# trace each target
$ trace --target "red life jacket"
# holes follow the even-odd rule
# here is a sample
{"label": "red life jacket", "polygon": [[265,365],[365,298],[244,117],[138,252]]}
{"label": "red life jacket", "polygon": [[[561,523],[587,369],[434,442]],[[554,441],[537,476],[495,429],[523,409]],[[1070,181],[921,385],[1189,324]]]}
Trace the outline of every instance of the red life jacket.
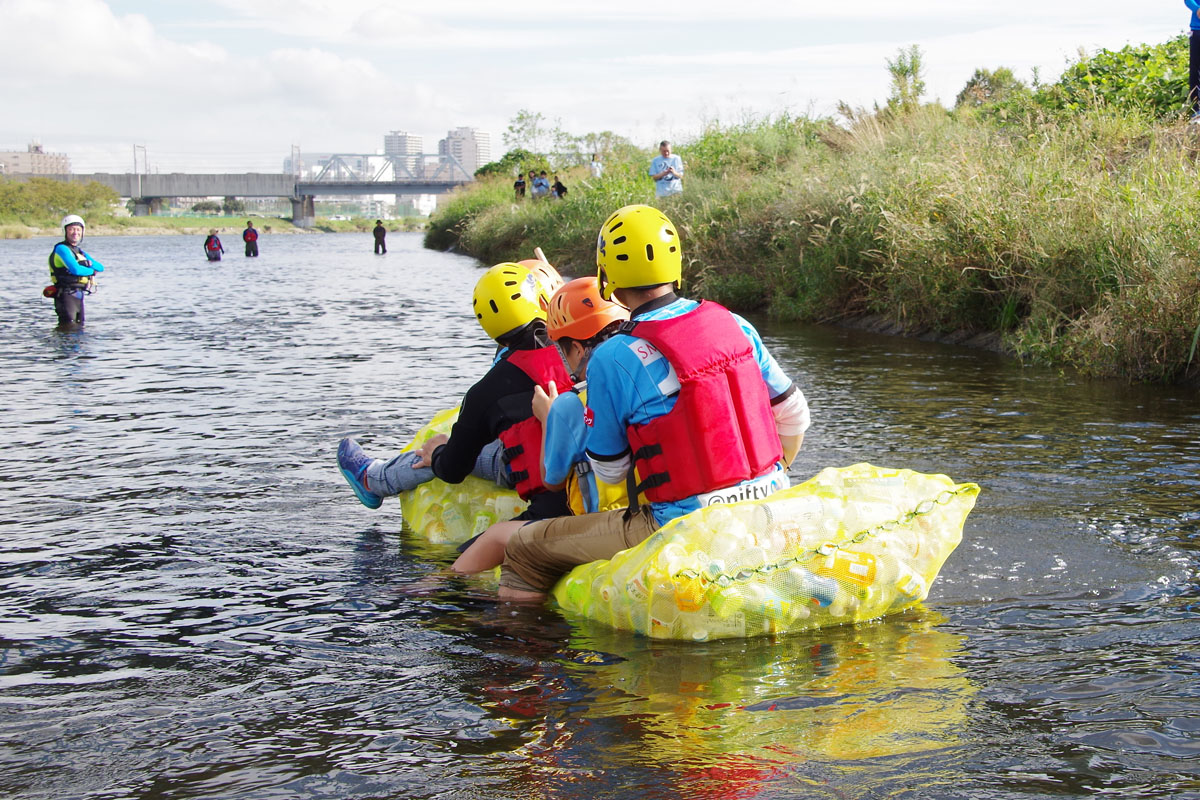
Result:
{"label": "red life jacket", "polygon": [[672,411],[645,424],[628,426],[627,431],[637,472],[643,481],[635,488],[653,502],[670,502],[732,486],[765,473],[782,459],[782,447],[775,425],[767,387],[747,337],[730,312],[714,302],[703,302],[693,311],[672,319],[625,323],[620,330],[648,341],[665,356],[674,369],[681,388]]}
{"label": "red life jacket", "polygon": [[210,236],[206,242],[205,245],[206,250],[210,252],[218,252],[222,250],[222,246],[219,240],[216,236]]}
{"label": "red life jacket", "polygon": [[[504,448],[503,454],[515,484],[514,488],[522,499],[529,499],[532,495],[546,490],[542,477],[541,461],[543,433],[541,423],[533,415],[503,430],[499,435]],[[517,367],[545,390],[550,381],[554,381],[559,392],[568,391],[574,383],[556,347],[550,346],[532,350],[513,350],[504,356],[505,360]]]}
{"label": "red life jacket", "polygon": [[258,237],[257,230],[252,228],[247,228],[243,233],[243,240],[247,242],[256,241]]}

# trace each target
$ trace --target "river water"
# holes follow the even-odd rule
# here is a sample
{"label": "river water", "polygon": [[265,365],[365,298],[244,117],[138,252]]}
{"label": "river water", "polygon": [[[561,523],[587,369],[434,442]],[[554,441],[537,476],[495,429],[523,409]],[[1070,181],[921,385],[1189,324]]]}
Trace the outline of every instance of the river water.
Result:
{"label": "river water", "polygon": [[704,643],[662,643],[565,620],[553,610],[496,605],[486,584],[443,577],[453,553],[407,534],[394,501],[370,512],[354,499],[334,465],[338,439],[356,434],[369,452],[390,453],[486,370],[492,351],[468,311],[477,262],[421,249],[419,235],[391,234],[387,256],[373,256],[369,235],[266,235],[257,260],[241,257],[236,236],[223,263],[205,263],[199,237],[88,237],[83,245],[108,266],[82,332],[59,332],[42,289],[51,240],[0,241],[0,338],[0,796],[27,798],[850,798],[1200,797],[1200,408],[1196,390],[1089,382],[975,350],[828,328],[760,324],[766,342],[807,394],[815,417],[793,477],[857,461],[942,473],[983,486],[979,502],[923,608],[877,622],[782,638]]}

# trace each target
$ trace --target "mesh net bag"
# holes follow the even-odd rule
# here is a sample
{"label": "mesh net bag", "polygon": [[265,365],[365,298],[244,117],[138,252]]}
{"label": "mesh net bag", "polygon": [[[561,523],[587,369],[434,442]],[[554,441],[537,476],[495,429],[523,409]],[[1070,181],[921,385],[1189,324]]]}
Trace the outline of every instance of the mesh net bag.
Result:
{"label": "mesh net bag", "polygon": [[697,641],[779,634],[870,619],[907,609],[924,599],[945,560],[961,540],[963,526],[980,490],[976,484],[955,484],[945,476],[861,464],[823,470],[807,482],[776,493],[768,499],[707,507],[672,521],[636,547],[618,553],[610,560],[580,565],[561,579],[552,592],[563,611],[655,638]]}
{"label": "mesh net bag", "polygon": [[[521,513],[529,505],[513,491],[500,488],[495,483],[469,475],[461,484],[449,484],[436,478],[399,495],[402,517],[410,530],[436,544],[458,544],[480,533],[496,522],[509,520]],[[460,410],[456,407],[437,413],[428,424],[419,430],[403,451],[415,450],[435,434],[449,434]]]}

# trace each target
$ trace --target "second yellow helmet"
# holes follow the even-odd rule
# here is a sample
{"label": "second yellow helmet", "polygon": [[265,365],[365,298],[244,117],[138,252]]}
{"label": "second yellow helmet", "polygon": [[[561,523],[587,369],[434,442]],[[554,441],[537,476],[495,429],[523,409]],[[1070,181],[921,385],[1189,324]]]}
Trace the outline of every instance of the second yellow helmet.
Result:
{"label": "second yellow helmet", "polygon": [[615,288],[637,288],[679,281],[682,273],[682,255],[679,237],[674,225],[662,211],[647,205],[628,205],[614,212],[602,225],[597,242],[597,265],[602,297],[610,300]]}
{"label": "second yellow helmet", "polygon": [[478,321],[490,338],[498,340],[523,328],[535,319],[546,320],[549,297],[538,279],[527,267],[511,262],[503,262],[488,269],[476,284],[473,295],[472,307]]}

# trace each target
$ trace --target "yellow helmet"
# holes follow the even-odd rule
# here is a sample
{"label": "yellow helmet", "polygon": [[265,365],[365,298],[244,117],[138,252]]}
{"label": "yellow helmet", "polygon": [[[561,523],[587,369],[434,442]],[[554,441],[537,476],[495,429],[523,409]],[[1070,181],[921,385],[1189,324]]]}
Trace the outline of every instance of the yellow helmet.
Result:
{"label": "yellow helmet", "polygon": [[602,225],[597,242],[597,266],[602,298],[609,300],[616,288],[637,288],[679,281],[682,273],[682,255],[679,237],[672,222],[659,210],[647,205],[628,205],[614,212]]}
{"label": "yellow helmet", "polygon": [[472,306],[480,325],[491,338],[498,340],[521,329],[535,319],[546,320],[549,297],[537,278],[528,268],[512,262],[504,262],[489,268],[478,281],[474,290]]}

